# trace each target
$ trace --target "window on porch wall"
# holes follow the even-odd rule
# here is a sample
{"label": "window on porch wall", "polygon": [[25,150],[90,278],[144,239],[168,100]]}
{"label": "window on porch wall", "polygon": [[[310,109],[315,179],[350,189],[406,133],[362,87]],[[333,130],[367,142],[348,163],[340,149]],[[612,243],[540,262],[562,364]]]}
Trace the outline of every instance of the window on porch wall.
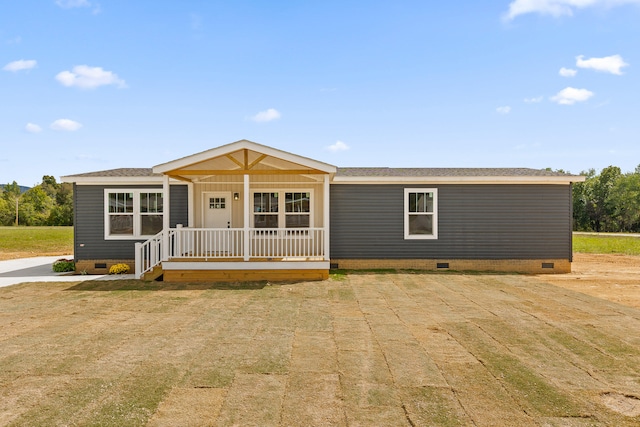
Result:
{"label": "window on porch wall", "polygon": [[264,192],[262,193],[254,193],[254,205],[253,209],[254,213],[254,228],[279,228],[278,223],[278,192]]}
{"label": "window on porch wall", "polygon": [[280,191],[278,192],[253,192],[253,200],[254,228],[309,228],[311,225],[311,192]]}
{"label": "window on porch wall", "polygon": [[304,192],[285,192],[285,206],[286,228],[309,228],[310,224],[310,193]]}

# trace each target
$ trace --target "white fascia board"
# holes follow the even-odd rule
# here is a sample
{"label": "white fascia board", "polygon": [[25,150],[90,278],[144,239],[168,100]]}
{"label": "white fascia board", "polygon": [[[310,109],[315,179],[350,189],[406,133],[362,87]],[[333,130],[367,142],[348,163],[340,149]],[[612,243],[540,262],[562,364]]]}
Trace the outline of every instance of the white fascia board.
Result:
{"label": "white fascia board", "polygon": [[242,140],[225,145],[169,162],[154,166],[153,173],[164,173],[173,170],[182,168],[228,154],[235,152],[242,149],[247,149],[301,165],[328,173],[335,173],[337,169],[335,166],[297,155],[276,149],[247,140]]}
{"label": "white fascia board", "polygon": [[[163,181],[162,176],[154,177],[84,177],[62,176],[60,181],[63,183],[74,183],[77,185],[162,185]],[[171,179],[170,182],[173,185],[187,185],[187,182]]]}
{"label": "white fascia board", "polygon": [[555,176],[513,176],[497,177],[493,176],[481,177],[468,177],[464,176],[456,177],[426,177],[334,177],[331,184],[368,184],[372,185],[377,184],[429,184],[433,183],[442,184],[547,184],[568,185],[574,182],[583,182],[586,178],[583,176],[573,176],[569,177]]}

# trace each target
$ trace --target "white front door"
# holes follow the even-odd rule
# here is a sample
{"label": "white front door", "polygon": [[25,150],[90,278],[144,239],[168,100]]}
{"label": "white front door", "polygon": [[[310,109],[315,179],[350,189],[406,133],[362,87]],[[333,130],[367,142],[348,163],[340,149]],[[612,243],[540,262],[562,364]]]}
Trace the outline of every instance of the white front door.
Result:
{"label": "white front door", "polygon": [[204,221],[203,228],[215,228],[219,229],[224,228],[231,228],[231,193],[221,192],[207,192],[203,194]]}
{"label": "white front door", "polygon": [[202,252],[206,254],[216,254],[219,256],[224,253],[228,253],[233,244],[230,234],[225,229],[231,229],[231,193],[225,192],[205,192],[203,195],[203,228],[217,229],[207,233],[207,242],[202,242],[203,245]]}

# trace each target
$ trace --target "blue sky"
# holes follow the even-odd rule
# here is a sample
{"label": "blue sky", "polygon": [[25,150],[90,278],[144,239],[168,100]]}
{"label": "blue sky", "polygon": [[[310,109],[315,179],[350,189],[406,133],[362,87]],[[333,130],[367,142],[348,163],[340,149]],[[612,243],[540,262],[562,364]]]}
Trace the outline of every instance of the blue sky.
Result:
{"label": "blue sky", "polygon": [[1,2],[0,9],[0,183],[37,184],[45,174],[56,176],[122,167],[148,167],[238,140],[247,139],[339,166],[442,167],[521,167],[565,169],[574,173],[614,165],[631,172],[640,162],[640,82],[639,78],[640,0],[505,0],[442,2],[410,1],[230,1],[26,0]]}

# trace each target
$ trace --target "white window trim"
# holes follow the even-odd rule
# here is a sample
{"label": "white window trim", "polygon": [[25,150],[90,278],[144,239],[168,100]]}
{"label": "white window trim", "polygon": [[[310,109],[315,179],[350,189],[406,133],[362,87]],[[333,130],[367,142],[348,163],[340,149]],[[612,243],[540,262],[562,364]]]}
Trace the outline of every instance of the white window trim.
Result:
{"label": "white window trim", "polygon": [[[141,235],[140,226],[141,228],[140,220],[142,215],[140,208],[140,193],[163,193],[162,188],[130,189],[132,188],[106,188],[104,191],[104,202],[103,206],[104,220],[104,240],[143,240],[153,237],[153,235]],[[133,217],[133,235],[109,235],[110,229],[109,196],[110,193],[133,193],[133,213],[131,214]],[[166,207],[163,206],[163,210],[162,215],[164,215]],[[161,215],[157,213],[154,215]]]}
{"label": "white window trim", "polygon": [[[437,188],[404,188],[404,240],[434,240],[438,238],[438,192]],[[432,215],[433,219],[433,234],[429,235],[413,235],[409,234],[409,193],[433,193],[433,213],[420,213],[423,215]],[[415,212],[410,214],[416,214]]]}
{"label": "white window trim", "polygon": [[256,212],[254,212],[254,193],[278,193],[278,212],[277,214],[278,218],[279,230],[286,230],[286,223],[285,200],[284,194],[288,192],[305,193],[309,193],[310,202],[309,203],[309,228],[315,228],[314,216],[315,202],[315,198],[313,189],[305,189],[301,188],[289,189],[279,189],[267,188],[263,189],[252,189],[250,192],[250,216],[251,228],[256,228],[254,223]]}

